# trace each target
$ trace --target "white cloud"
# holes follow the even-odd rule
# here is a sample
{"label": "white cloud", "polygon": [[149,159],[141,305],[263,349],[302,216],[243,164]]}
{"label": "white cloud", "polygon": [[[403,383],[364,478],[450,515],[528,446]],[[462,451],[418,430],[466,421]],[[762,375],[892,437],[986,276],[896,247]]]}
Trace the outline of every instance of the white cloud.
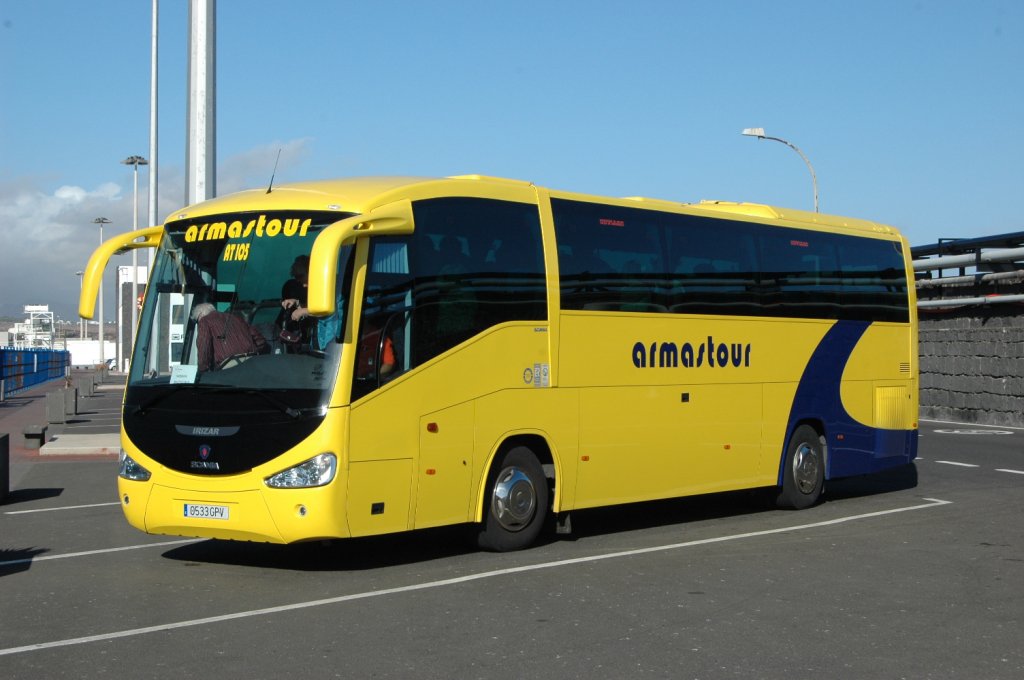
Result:
{"label": "white cloud", "polygon": [[83,268],[91,251],[99,242],[98,227],[91,221],[100,216],[116,217],[121,214],[124,201],[120,187],[113,183],[104,183],[93,189],[76,186],[61,186],[50,193],[21,181],[18,186],[0,185],[0,289],[4,290],[0,303],[0,314],[20,316],[23,304],[48,304],[63,317],[73,313],[77,284],[75,272]]}
{"label": "white cloud", "polygon": [[[132,230],[132,184],[123,187],[113,182],[103,182],[92,188],[68,185],[46,190],[39,179],[22,177],[12,182],[0,183],[0,315],[20,317],[25,304],[48,304],[57,315],[66,319],[77,319],[79,281],[76,272],[84,268],[91,253],[99,244],[99,227],[92,221],[103,216],[112,221],[104,227],[104,239]],[[218,195],[268,183],[280,148],[279,179],[307,158],[310,139],[300,139],[281,143],[272,143],[226,158],[218,170]],[[182,167],[160,165],[158,219],[163,219],[184,205],[184,175]],[[139,179],[139,227],[149,227],[147,213],[147,181]],[[113,310],[113,286],[107,286],[107,309]],[[130,260],[124,259],[113,262],[126,265]]]}
{"label": "white cloud", "polygon": [[288,175],[289,171],[293,170],[309,157],[311,140],[307,137],[286,142],[273,142],[236,155],[226,160],[218,171],[218,194],[222,195],[256,187],[267,186],[276,170],[275,183],[282,183]]}

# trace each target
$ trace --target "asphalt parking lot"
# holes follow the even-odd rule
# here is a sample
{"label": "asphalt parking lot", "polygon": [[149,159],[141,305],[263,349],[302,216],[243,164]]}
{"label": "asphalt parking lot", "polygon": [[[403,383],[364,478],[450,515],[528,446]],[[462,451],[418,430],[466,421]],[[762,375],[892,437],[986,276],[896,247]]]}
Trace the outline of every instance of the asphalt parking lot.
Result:
{"label": "asphalt parking lot", "polygon": [[920,459],[911,470],[832,483],[822,504],[799,513],[767,509],[748,493],[729,494],[576,513],[571,537],[550,536],[534,549],[508,555],[470,550],[459,528],[292,547],[147,536],[126,526],[116,500],[113,460],[34,460],[21,466],[8,504],[0,506],[0,674],[5,678],[67,677],[354,678],[803,678],[1021,678],[1024,670],[1024,430],[922,422]]}

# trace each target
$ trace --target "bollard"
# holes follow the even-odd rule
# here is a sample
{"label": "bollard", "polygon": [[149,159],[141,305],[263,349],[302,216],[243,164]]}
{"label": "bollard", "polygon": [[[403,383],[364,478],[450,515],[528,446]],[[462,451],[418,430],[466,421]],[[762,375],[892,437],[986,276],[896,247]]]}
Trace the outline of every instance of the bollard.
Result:
{"label": "bollard", "polygon": [[89,397],[93,396],[93,382],[91,377],[80,377],[75,380],[79,394],[84,397]]}
{"label": "bollard", "polygon": [[10,490],[10,473],[9,438],[9,434],[5,433],[0,433],[0,504],[5,503]]}
{"label": "bollard", "polygon": [[65,403],[64,396],[60,390],[46,393],[46,404],[47,422],[51,424],[62,424],[66,422],[65,411]]}
{"label": "bollard", "polygon": [[69,387],[62,390],[64,395],[65,413],[66,416],[72,416],[77,415],[77,404],[78,390],[74,387]]}
{"label": "bollard", "polygon": [[24,444],[26,449],[40,449],[46,442],[46,436],[47,426],[33,425],[27,425],[23,428]]}

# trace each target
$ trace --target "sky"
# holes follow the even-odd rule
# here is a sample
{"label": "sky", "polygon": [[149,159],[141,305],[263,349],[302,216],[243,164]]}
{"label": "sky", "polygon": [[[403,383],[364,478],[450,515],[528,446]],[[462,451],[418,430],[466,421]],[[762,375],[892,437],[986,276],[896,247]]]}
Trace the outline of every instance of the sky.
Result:
{"label": "sky", "polygon": [[[951,238],[1024,231],[1017,203],[1024,190],[1024,0],[560,0],[474,1],[218,0],[217,5],[217,194],[266,185],[281,151],[275,184],[346,176],[483,174],[527,180],[552,188],[614,196],[645,196],[688,202],[714,198],[813,210],[812,178],[800,156],[783,144],[740,135],[749,126],[797,144],[817,171],[821,211],[896,225],[915,246]],[[100,238],[95,218],[109,218],[104,237],[132,230],[133,170],[121,160],[149,153],[151,0],[0,0],[0,316],[22,317],[25,304],[47,304],[61,319],[77,320],[78,275]],[[185,205],[188,0],[159,0],[159,219]],[[139,170],[139,225],[148,226],[148,167]],[[113,315],[113,286],[107,286],[105,308]]]}

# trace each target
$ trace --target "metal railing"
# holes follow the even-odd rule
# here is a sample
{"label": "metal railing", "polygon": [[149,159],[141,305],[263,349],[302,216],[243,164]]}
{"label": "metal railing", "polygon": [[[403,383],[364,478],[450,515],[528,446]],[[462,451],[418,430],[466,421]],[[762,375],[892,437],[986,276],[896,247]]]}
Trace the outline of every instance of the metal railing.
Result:
{"label": "metal railing", "polygon": [[[912,247],[913,269],[917,275],[918,309],[936,310],[1015,303],[1024,303],[1024,291],[1021,286],[1024,281],[1024,231],[969,239],[944,239],[933,245]],[[982,286],[993,292],[980,294]],[[947,275],[945,270],[954,270],[953,275]]]}

